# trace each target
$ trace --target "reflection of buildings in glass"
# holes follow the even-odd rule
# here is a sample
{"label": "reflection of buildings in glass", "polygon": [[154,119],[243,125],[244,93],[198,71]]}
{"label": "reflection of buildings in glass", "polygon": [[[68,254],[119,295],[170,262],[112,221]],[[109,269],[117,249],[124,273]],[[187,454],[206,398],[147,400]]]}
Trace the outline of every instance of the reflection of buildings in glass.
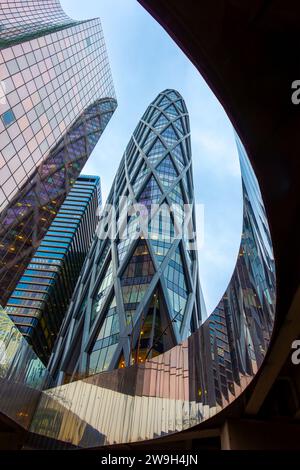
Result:
{"label": "reflection of buildings in glass", "polygon": [[95,231],[98,219],[98,211],[101,204],[100,185],[99,177],[80,175],[74,184],[37,250],[7,303],[6,311],[41,359],[45,362],[49,356],[68,306],[76,283]]}
{"label": "reflection of buildings in glass", "polygon": [[4,310],[0,309],[0,377],[3,378],[21,383],[21,382],[33,388],[40,389],[47,375],[47,371],[42,363],[28,346],[25,340],[8,316]]}
{"label": "reflection of buildings in glass", "polygon": [[8,417],[24,429],[28,429],[40,398],[40,393],[42,389],[50,387],[51,380],[47,370],[40,360],[37,358],[32,349],[5,312],[0,307],[0,407],[1,415]]}
{"label": "reflection of buildings in glass", "polygon": [[5,377],[13,359],[14,358],[19,347],[19,339],[21,335],[17,330],[13,328],[13,324],[9,321],[3,311],[0,308],[0,377]]}
{"label": "reflection of buildings in glass", "polygon": [[[236,135],[237,145],[241,167],[244,205],[242,238],[235,270],[228,287],[221,301],[202,327],[203,337],[203,342],[205,346],[206,368],[209,372],[206,376],[206,397],[202,397],[203,387],[199,395],[209,404],[216,403],[221,406],[233,401],[239,390],[244,389],[250,377],[254,376],[261,365],[266,353],[272,332],[275,310],[276,295],[275,266],[269,229],[264,207],[258,184],[243,146]],[[190,347],[196,348],[191,338]],[[199,394],[199,390],[193,390],[195,395]]]}
{"label": "reflection of buildings in glass", "polygon": [[71,20],[62,10],[57,0],[36,1],[38,0],[19,2],[1,1],[0,24],[0,52],[1,88],[5,93],[0,102],[0,212],[0,302],[4,305],[32,255],[49,226],[68,191],[90,154],[116,107],[113,86],[100,23],[98,19],[80,22]]}
{"label": "reflection of buildings in glass", "polygon": [[[99,230],[100,239],[94,242],[80,282],[77,287],[78,300],[69,311],[67,322],[70,326],[77,317],[75,329],[65,328],[58,348],[52,358],[53,368],[61,367],[68,377],[73,374],[90,374],[113,368],[142,362],[173,347],[198,328],[200,321],[200,299],[197,258],[192,246],[195,228],[192,172],[188,113],[182,97],[175,90],[166,90],[158,95],[148,108],[138,125],[128,145],[116,176],[107,202],[113,206],[117,214],[118,229],[116,237],[103,236],[106,226],[110,235],[111,224],[108,214],[104,211]],[[190,223],[181,237],[180,231],[184,224],[184,204],[190,204]],[[68,351],[63,349],[66,340],[68,344]],[[61,361],[59,367],[56,361]]]}

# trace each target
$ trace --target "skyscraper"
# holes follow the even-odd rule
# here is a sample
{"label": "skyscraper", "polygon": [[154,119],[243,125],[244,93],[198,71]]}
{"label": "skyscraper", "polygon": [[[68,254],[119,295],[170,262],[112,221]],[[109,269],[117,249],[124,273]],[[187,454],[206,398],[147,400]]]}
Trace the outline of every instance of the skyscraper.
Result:
{"label": "skyscraper", "polygon": [[41,359],[45,362],[49,356],[68,306],[72,294],[97,226],[99,209],[101,204],[100,183],[99,177],[80,175],[73,186],[37,250],[7,303],[6,311]]}
{"label": "skyscraper", "polygon": [[99,19],[74,21],[63,12],[58,0],[31,0],[15,2],[5,0],[1,2],[0,19],[0,172],[0,303],[4,305],[56,214],[60,206],[97,142],[116,107],[115,95],[101,27]]}
{"label": "skyscraper", "polygon": [[65,321],[51,361],[52,370],[62,370],[66,381],[68,376],[90,374],[143,361],[167,350],[177,344],[198,328],[201,319],[198,268],[195,246],[195,221],[189,119],[184,101],[178,92],[166,89],[150,104],[138,125],[127,147],[116,176],[100,221],[99,229],[77,287],[76,296]]}

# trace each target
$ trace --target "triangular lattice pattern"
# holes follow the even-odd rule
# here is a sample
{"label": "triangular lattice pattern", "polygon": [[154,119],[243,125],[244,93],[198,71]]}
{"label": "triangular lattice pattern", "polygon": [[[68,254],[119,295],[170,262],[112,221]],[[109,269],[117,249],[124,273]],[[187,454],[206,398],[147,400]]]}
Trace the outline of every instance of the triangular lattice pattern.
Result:
{"label": "triangular lattice pattern", "polygon": [[[86,314],[90,318],[88,334],[82,336],[87,343],[81,347],[89,356],[83,372],[91,373],[144,361],[178,344],[199,325],[201,314],[198,287],[197,253],[190,254],[190,246],[186,242],[186,234],[182,227],[185,204],[192,202],[192,178],[188,114],[182,98],[176,90],[164,90],[150,105],[139,122],[127,147],[107,202],[113,206],[118,218],[115,236],[104,241],[95,241],[95,253],[87,264],[85,285],[89,282]],[[110,233],[109,217],[104,215],[99,225]],[[127,199],[122,207],[127,209],[128,213],[121,209],[120,197]]]}

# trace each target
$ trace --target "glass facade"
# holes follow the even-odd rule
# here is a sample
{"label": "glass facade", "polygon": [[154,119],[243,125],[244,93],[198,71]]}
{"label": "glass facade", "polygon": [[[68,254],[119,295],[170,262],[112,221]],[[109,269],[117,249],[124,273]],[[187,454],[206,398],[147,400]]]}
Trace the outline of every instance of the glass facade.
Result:
{"label": "glass facade", "polygon": [[37,357],[32,349],[5,312],[0,307],[0,407],[1,415],[4,415],[23,428],[28,429],[41,396],[41,391],[45,388],[50,387],[52,383],[51,378],[47,370],[43,364]]}
{"label": "glass facade", "polygon": [[[74,328],[65,327],[61,332],[59,342],[51,359],[52,370],[67,382],[71,378],[115,368],[128,366],[138,362],[142,363],[149,357],[154,357],[176,345],[198,327],[201,319],[200,304],[200,290],[196,252],[190,255],[190,244],[195,238],[193,188],[189,120],[185,104],[179,93],[173,90],[165,90],[150,104],[136,128],[124,154],[99,225],[98,237],[91,249],[92,254],[88,259],[77,287],[77,300],[67,314],[66,325],[74,324]],[[190,202],[192,238],[183,236],[184,208]],[[117,229],[115,236],[111,236],[114,222],[104,215],[111,214],[110,206],[116,214]],[[88,296],[85,308],[82,308],[82,297]]]}
{"label": "glass facade", "polygon": [[76,283],[96,229],[101,199],[100,181],[99,177],[81,175],[75,182],[50,227],[7,303],[6,312],[31,345],[41,360],[46,363],[51,351],[71,298]]}
{"label": "glass facade", "polygon": [[59,207],[97,142],[116,107],[115,96],[100,20],[74,21],[66,16],[57,0],[29,0],[16,2],[8,1],[1,2],[0,19],[0,72],[2,96],[0,103],[0,285],[0,303],[5,304],[30,258],[53,219]]}
{"label": "glass facade", "polygon": [[69,25],[78,23],[67,16],[63,10],[58,0],[1,0],[1,21],[0,46],[10,45],[14,41],[18,42],[34,35],[38,37],[45,34],[47,31],[63,29]]}

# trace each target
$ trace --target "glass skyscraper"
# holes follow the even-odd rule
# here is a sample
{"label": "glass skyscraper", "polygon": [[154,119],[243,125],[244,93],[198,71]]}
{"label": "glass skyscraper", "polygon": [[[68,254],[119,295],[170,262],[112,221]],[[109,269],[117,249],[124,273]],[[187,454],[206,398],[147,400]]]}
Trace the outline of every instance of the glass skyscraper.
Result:
{"label": "glass skyscraper", "polygon": [[73,186],[37,250],[7,303],[6,311],[41,359],[45,362],[49,356],[68,306],[81,269],[96,229],[101,202],[100,181],[99,177],[81,175]]}
{"label": "glass skyscraper", "polygon": [[126,149],[101,218],[98,232],[77,287],[76,300],[69,311],[52,359],[52,365],[62,370],[66,381],[69,376],[95,373],[144,361],[173,347],[199,327],[201,316],[200,308],[201,298],[198,274],[197,253],[195,249],[195,222],[189,117],[184,101],[178,92],[166,89],[150,104],[138,125]]}
{"label": "glass skyscraper", "polygon": [[4,305],[56,214],[60,206],[97,142],[116,107],[115,95],[101,25],[99,19],[74,21],[63,12],[58,0],[31,0],[16,2],[5,0],[1,2],[0,17],[0,237],[0,303]]}

